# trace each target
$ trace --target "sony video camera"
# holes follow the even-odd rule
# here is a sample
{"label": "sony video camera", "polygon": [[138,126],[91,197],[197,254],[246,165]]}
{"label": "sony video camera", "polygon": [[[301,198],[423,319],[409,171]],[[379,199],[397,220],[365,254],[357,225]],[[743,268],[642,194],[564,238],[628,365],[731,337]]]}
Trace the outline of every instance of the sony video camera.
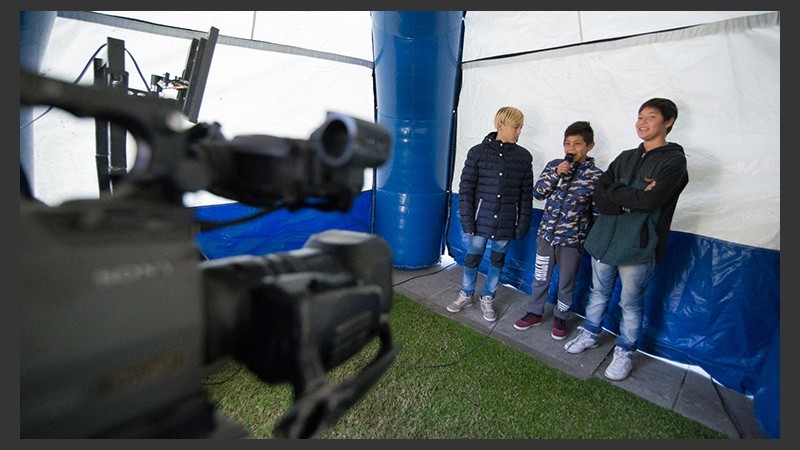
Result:
{"label": "sony video camera", "polygon": [[[125,94],[114,89],[80,86],[21,71],[21,105],[50,105],[83,117],[102,118],[125,127],[138,142],[137,158],[130,172],[116,182],[113,193],[101,193],[98,199],[71,200],[51,208],[21,190],[20,438],[222,438],[224,421],[202,384],[225,360],[236,359],[266,383],[292,383],[295,401],[275,427],[274,437],[312,438],[332,424],[378,380],[394,360],[400,348],[392,342],[388,319],[392,300],[390,249],[384,239],[368,233],[331,230],[312,235],[301,249],[259,256],[245,255],[205,261],[194,243],[199,226],[193,211],[183,205],[182,194],[203,189],[220,196],[268,209],[308,207],[346,211],[363,186],[363,170],[381,165],[389,157],[390,139],[384,127],[332,112],[307,141],[255,134],[225,140],[217,123],[188,126],[174,100]],[[373,342],[378,342],[376,354],[357,374],[337,385],[328,384],[324,375]]]}

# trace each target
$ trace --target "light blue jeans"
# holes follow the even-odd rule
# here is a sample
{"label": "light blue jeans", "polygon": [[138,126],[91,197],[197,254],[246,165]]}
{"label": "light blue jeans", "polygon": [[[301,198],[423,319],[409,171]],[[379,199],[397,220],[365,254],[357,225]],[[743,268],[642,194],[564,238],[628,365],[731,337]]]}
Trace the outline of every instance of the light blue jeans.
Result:
{"label": "light blue jeans", "polygon": [[633,351],[637,349],[638,340],[643,319],[644,303],[644,296],[654,268],[655,261],[636,265],[626,265],[618,266],[608,265],[592,258],[592,285],[586,307],[583,327],[597,337],[602,330],[603,322],[617,279],[621,280],[621,290],[618,305],[622,312],[616,344],[626,350]]}
{"label": "light blue jeans", "polygon": [[[461,290],[470,297],[475,291],[479,264],[488,245],[489,244],[492,255],[491,261],[482,290],[481,296],[487,296],[494,297],[500,282],[500,276],[503,269],[504,257],[510,242],[509,240],[492,240],[482,236],[463,234],[463,241],[467,249],[467,253],[465,256],[465,265],[462,279]],[[479,263],[472,267],[468,267],[467,261],[471,259]]]}

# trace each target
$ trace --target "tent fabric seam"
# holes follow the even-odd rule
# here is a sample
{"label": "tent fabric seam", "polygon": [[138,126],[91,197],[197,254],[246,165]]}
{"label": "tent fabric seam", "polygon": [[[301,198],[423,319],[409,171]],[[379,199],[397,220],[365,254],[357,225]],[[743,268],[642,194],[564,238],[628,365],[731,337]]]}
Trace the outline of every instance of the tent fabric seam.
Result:
{"label": "tent fabric seam", "polygon": [[[155,24],[148,22],[86,11],[58,11],[57,17],[88,22],[164,36],[187,39],[202,38],[206,37],[206,32]],[[269,42],[234,37],[220,34],[217,39],[216,45],[225,45],[250,49],[303,56],[362,66],[372,69],[374,65],[372,61],[326,52],[312,50],[293,46],[277,44]]]}
{"label": "tent fabric seam", "polygon": [[566,47],[551,49],[542,49],[520,55],[502,56],[462,63],[462,70],[512,63],[524,62],[556,58],[566,56],[618,49],[647,44],[686,40],[698,37],[722,34],[766,27],[780,26],[780,11],[777,12],[760,14],[730,19],[712,23],[687,27],[668,31],[664,31],[600,41],[575,44]]}

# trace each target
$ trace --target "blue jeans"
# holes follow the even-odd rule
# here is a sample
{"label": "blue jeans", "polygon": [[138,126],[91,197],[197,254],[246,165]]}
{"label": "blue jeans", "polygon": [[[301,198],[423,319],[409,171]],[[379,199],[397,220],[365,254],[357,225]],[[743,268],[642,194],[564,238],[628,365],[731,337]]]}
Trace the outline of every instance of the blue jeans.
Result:
{"label": "blue jeans", "polygon": [[592,258],[592,285],[585,311],[584,328],[596,336],[602,331],[603,322],[617,279],[621,280],[621,290],[618,304],[622,312],[616,344],[626,350],[632,351],[637,349],[638,339],[643,319],[644,303],[644,296],[654,268],[654,261],[642,264],[617,266],[608,265]]}
{"label": "blue jeans", "polygon": [[[470,259],[470,255],[479,262],[482,258],[488,243],[495,259],[499,257],[503,262],[510,240],[491,240],[483,236],[462,234],[463,241],[467,249],[467,253],[465,256],[465,262]],[[494,262],[489,264],[489,269],[484,284],[481,296],[487,296],[494,297],[500,282],[500,277],[503,267],[502,262],[497,266]],[[469,267],[465,264],[461,287],[462,291],[469,296],[472,296],[475,291],[479,264],[472,268]]]}

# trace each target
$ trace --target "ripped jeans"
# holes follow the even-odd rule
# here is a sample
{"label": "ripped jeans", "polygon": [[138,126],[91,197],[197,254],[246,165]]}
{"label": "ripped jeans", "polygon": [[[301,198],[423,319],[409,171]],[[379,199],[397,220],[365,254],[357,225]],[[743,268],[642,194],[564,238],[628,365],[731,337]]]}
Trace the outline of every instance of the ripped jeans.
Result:
{"label": "ripped jeans", "polygon": [[477,279],[478,269],[488,244],[490,248],[491,252],[489,269],[484,284],[481,296],[488,296],[493,298],[500,283],[500,276],[503,269],[505,256],[510,240],[491,240],[483,236],[462,234],[462,238],[467,250],[464,262],[464,271],[462,279],[461,290],[470,297],[475,291]]}

